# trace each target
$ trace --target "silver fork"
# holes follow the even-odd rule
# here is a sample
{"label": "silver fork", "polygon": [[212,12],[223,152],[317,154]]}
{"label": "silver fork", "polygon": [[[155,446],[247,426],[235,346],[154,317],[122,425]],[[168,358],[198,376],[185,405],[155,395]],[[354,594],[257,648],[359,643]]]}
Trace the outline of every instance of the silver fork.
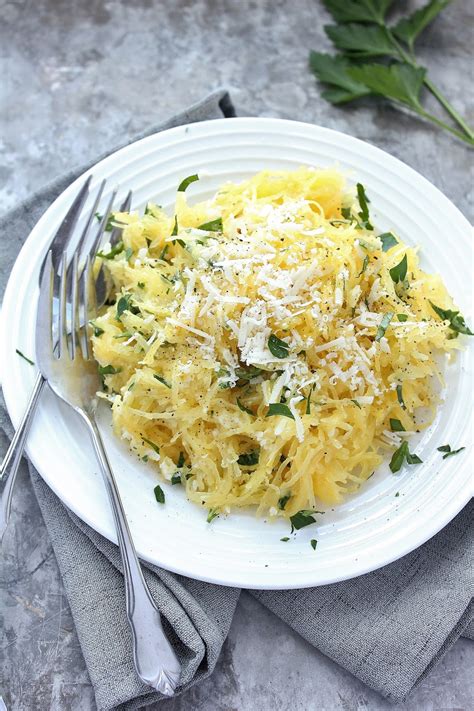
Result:
{"label": "silver fork", "polygon": [[[142,573],[130,532],[114,475],[107,456],[95,418],[97,402],[96,393],[100,386],[97,364],[92,358],[89,340],[89,322],[95,315],[95,286],[92,281],[91,259],[88,257],[80,280],[77,250],[73,257],[71,269],[67,269],[67,256],[63,256],[59,289],[59,313],[57,317],[58,348],[54,349],[55,317],[53,309],[54,275],[51,252],[48,255],[41,283],[37,316],[36,339],[36,356],[40,370],[55,394],[74,409],[86,423],[102,473],[114,516],[118,541],[122,558],[125,582],[127,616],[133,635],[133,656],[138,675],[145,683],[168,696],[173,695],[179,680],[181,668],[175,653],[163,631],[160,613],[152,598]],[[66,305],[68,292],[72,295],[69,320]]]}
{"label": "silver fork", "polygon": [[[17,474],[28,434],[45,381],[40,371],[37,376],[23,417],[14,435],[0,467],[0,543],[6,530],[10,517],[12,497]],[[74,235],[77,222],[88,196],[92,176],[89,176],[84,183],[53,238],[50,246],[54,273],[59,274],[63,252],[70,244]],[[89,247],[86,237],[91,230],[91,226],[105,186],[106,181],[104,179],[98,188],[79,241],[83,246],[79,262],[84,265],[87,254],[93,255],[101,241],[110,213],[116,192],[113,192]],[[120,207],[120,211],[126,211],[130,209],[132,193],[130,190]],[[110,241],[112,246],[117,242],[121,233],[121,229],[115,229],[111,232]],[[59,299],[59,280],[55,279],[54,299]],[[101,306],[106,297],[105,289],[101,289]],[[44,267],[44,261],[39,276],[40,283]]]}

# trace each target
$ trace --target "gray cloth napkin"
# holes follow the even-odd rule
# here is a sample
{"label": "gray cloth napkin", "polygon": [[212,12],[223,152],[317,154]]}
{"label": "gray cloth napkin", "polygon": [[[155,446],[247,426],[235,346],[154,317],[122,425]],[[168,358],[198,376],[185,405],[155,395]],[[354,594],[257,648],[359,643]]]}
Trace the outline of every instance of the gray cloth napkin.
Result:
{"label": "gray cloth napkin", "polygon": [[[465,634],[472,617],[472,525],[474,507],[471,503],[440,533],[422,547],[398,561],[377,571],[343,583],[311,589],[284,591],[250,591],[254,596],[325,654],[390,699],[401,700],[423,679],[461,634]],[[162,698],[140,683],[134,671],[131,652],[131,638],[124,612],[124,587],[118,549],[72,514],[49,489],[30,465],[31,480],[54,548],[99,709],[134,709]],[[212,673],[230,626],[240,591],[197,581],[146,564],[145,576],[165,620],[165,625],[183,666],[180,692]],[[87,166],[83,166],[49,185],[3,218],[3,234],[0,244],[0,290],[1,294],[17,253],[32,227],[54,198]],[[179,124],[236,114],[226,91],[216,91],[201,102],[167,122],[151,128],[145,135]],[[4,408],[0,407],[0,427],[11,437],[11,426]]]}

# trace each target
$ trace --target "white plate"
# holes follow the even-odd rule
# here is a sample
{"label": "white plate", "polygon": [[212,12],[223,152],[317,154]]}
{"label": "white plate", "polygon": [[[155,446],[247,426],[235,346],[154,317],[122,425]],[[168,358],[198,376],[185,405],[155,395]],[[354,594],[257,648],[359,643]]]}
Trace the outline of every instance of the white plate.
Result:
{"label": "white plate", "polygon": [[[287,544],[279,540],[290,532],[287,522],[268,523],[244,512],[206,524],[206,512],[187,501],[180,487],[166,487],[166,506],[157,505],[153,497],[154,473],[134,457],[111,435],[109,410],[101,413],[102,427],[138,552],[143,559],[184,575],[226,585],[259,588],[295,588],[335,582],[371,571],[415,549],[447,524],[471,497],[470,459],[472,452],[472,361],[467,349],[448,372],[448,387],[445,402],[434,425],[423,434],[416,449],[424,463],[394,476],[385,468],[377,472],[359,494],[319,518],[320,524],[303,529]],[[244,179],[262,168],[290,169],[303,164],[338,167],[351,173],[368,188],[375,224],[383,230],[394,229],[408,244],[420,244],[424,269],[440,272],[461,310],[472,325],[472,291],[470,225],[451,202],[420,175],[383,151],[347,135],[312,125],[274,119],[243,118],[202,122],[156,134],[121,150],[93,167],[93,186],[106,177],[109,191],[118,183],[123,193],[131,187],[134,192],[134,208],[142,208],[149,198],[170,209],[181,178],[199,171],[202,179],[189,188],[188,197],[192,201],[209,197],[223,181]],[[28,455],[47,483],[70,509],[107,538],[116,540],[112,516],[92,450],[80,420],[48,392],[44,396],[28,441]],[[80,177],[53,203],[32,231],[14,266],[4,299],[1,355],[4,365],[4,394],[13,423],[17,426],[33,384],[35,370],[15,354],[15,347],[32,356],[33,352],[38,271],[46,246],[85,177]],[[467,450],[443,461],[435,447],[448,443]],[[319,539],[316,552],[310,546],[311,537]]]}

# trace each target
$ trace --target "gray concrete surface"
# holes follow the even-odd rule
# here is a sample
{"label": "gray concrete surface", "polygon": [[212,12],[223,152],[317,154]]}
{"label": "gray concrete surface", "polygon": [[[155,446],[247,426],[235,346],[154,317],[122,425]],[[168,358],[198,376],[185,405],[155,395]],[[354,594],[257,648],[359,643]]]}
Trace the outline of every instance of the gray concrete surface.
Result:
{"label": "gray concrete surface", "polygon": [[[388,107],[332,108],[319,98],[319,89],[307,69],[307,49],[329,47],[321,27],[328,18],[317,0],[139,0],[100,2],[96,0],[0,0],[0,211],[7,209],[73,164],[88,160],[127,133],[139,130],[183,107],[219,85],[229,85],[240,115],[279,116],[331,126],[370,141],[412,165],[446,193],[467,216],[472,219],[472,155],[462,143]],[[249,596],[243,595],[218,667],[211,678],[182,697],[159,705],[163,711],[266,711],[272,709],[357,711],[390,709],[468,711],[473,705],[472,672],[473,644],[461,638],[406,703],[393,706],[315,650]],[[14,500],[12,525],[4,540],[0,577],[1,653],[0,691],[10,710],[94,710],[94,697],[48,538],[24,470]],[[473,2],[459,0],[445,11],[442,19],[422,37],[419,53],[440,87],[451,97],[454,104],[473,122],[472,82]]]}

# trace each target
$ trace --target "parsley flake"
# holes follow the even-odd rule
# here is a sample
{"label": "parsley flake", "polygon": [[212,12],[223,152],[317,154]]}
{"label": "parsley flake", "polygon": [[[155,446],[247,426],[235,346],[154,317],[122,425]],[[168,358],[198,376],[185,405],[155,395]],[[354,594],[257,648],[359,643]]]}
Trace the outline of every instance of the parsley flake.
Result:
{"label": "parsley flake", "polygon": [[391,418],[390,419],[390,423],[391,431],[394,432],[402,432],[406,431],[404,427],[399,419]]}
{"label": "parsley flake", "polygon": [[241,466],[253,466],[259,463],[259,450],[255,450],[250,452],[239,455],[237,462]]}
{"label": "parsley flake", "polygon": [[465,322],[464,318],[459,311],[449,310],[445,310],[437,306],[430,301],[429,302],[432,308],[439,317],[444,321],[449,321],[449,328],[457,334],[459,333],[472,336],[474,334],[468,327]]}
{"label": "parsley flake", "polygon": [[169,389],[173,389],[172,388],[171,384],[168,383],[164,377],[158,374],[154,374],[153,377],[166,387]]}
{"label": "parsley flake", "polygon": [[375,340],[378,343],[384,335],[394,315],[394,312],[387,312],[383,317],[377,329]]}
{"label": "parsley flake", "polygon": [[382,252],[386,252],[398,244],[398,242],[394,235],[390,232],[389,232],[378,235],[378,237],[382,243]]}
{"label": "parsley flake", "polygon": [[266,417],[275,416],[277,415],[286,417],[294,420],[295,419],[290,409],[286,404],[282,403],[271,403],[269,405]]}
{"label": "parsley flake", "polygon": [[443,460],[449,457],[457,454],[465,449],[465,447],[464,446],[459,448],[460,449],[452,450],[450,445],[448,444],[449,445],[444,445],[437,448],[438,451],[446,453],[443,456]]}
{"label": "parsley flake", "polygon": [[393,282],[396,283],[402,282],[405,280],[407,272],[407,255],[405,254],[401,261],[395,266],[389,270],[389,272]]}
{"label": "parsley flake", "polygon": [[409,452],[408,443],[405,441],[394,453],[391,459],[389,466],[392,473],[398,472],[401,468],[405,460],[407,464],[418,464],[423,462],[416,454],[412,454]]}
{"label": "parsley flake", "polygon": [[158,445],[157,445],[152,441],[144,437],[141,437],[142,441],[146,443],[158,454],[160,453],[160,449]]}
{"label": "parsley flake", "polygon": [[206,520],[207,523],[211,523],[215,518],[219,517],[219,511],[218,513],[217,509],[211,508],[208,513]]}
{"label": "parsley flake", "polygon": [[284,341],[279,338],[273,334],[271,334],[268,340],[268,347],[270,351],[274,357],[281,359],[288,357],[289,351],[289,345]]}
{"label": "parsley flake", "polygon": [[202,224],[197,228],[204,231],[213,232],[223,232],[223,225],[222,218],[220,217]]}
{"label": "parsley flake", "polygon": [[102,366],[99,365],[98,369],[100,375],[114,375],[120,373],[122,370],[122,368],[117,368],[117,370],[114,366],[110,365]]}
{"label": "parsley flake", "polygon": [[313,515],[316,513],[321,513],[311,510],[302,510],[290,517],[291,527],[291,532],[292,532],[313,524],[317,522]]}
{"label": "parsley flake", "polygon": [[316,550],[317,544],[318,543],[316,539],[311,539],[310,543],[313,550]]}
{"label": "parsley flake", "polygon": [[178,187],[177,191],[180,192],[184,192],[190,184],[194,182],[199,180],[199,178],[198,174],[194,174],[189,176],[182,180],[182,181]]}
{"label": "parsley flake", "polygon": [[291,497],[291,492],[289,492],[289,493],[281,497],[278,501],[278,506],[280,510],[284,510],[287,504]]}
{"label": "parsley flake", "polygon": [[33,361],[23,354],[19,349],[15,349],[16,353],[23,359],[31,365],[35,365],[34,361]]}
{"label": "parsley flake", "polygon": [[165,503],[165,494],[160,485],[159,484],[155,486],[154,490],[155,498],[158,503],[163,504]]}

